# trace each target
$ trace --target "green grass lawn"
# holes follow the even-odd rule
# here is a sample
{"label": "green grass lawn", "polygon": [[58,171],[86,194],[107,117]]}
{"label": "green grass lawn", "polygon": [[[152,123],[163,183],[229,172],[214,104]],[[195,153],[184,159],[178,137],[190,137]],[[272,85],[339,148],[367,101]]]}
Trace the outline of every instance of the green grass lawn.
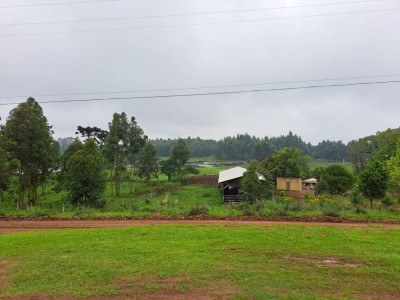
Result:
{"label": "green grass lawn", "polygon": [[362,229],[309,226],[273,226],[269,227],[255,226],[199,226],[170,225],[166,226],[145,226],[126,228],[61,230],[19,233],[0,236],[0,297],[17,298],[23,296],[61,296],[84,297],[117,295],[122,297],[159,298],[163,295],[173,295],[193,299],[200,295],[218,299],[349,299],[398,299],[400,295],[400,230],[368,227]]}
{"label": "green grass lawn", "polygon": [[352,175],[353,173],[353,165],[349,162],[343,162],[345,163],[339,162],[331,162],[329,161],[317,160],[314,159],[310,161],[309,166],[311,170],[311,171],[317,168],[321,168],[319,167],[325,168],[331,165],[343,165]]}

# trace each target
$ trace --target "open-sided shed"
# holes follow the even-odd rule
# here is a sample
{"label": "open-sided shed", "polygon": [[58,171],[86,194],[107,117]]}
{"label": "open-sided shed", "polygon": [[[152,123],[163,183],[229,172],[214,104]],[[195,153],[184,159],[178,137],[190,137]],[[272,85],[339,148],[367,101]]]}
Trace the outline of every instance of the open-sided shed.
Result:
{"label": "open-sided shed", "polygon": [[[245,172],[247,172],[247,169],[239,166],[233,168],[222,171],[219,174],[218,180],[218,184],[220,185],[223,196],[225,202],[239,202],[243,200],[243,198],[240,194],[240,188],[242,179]],[[265,180],[264,176],[258,173],[259,180]]]}
{"label": "open-sided shed", "polygon": [[230,169],[219,172],[218,183],[221,188],[225,203],[226,202],[242,201],[242,197],[239,195],[239,191],[241,182],[243,174],[248,170],[242,167],[235,167]]}

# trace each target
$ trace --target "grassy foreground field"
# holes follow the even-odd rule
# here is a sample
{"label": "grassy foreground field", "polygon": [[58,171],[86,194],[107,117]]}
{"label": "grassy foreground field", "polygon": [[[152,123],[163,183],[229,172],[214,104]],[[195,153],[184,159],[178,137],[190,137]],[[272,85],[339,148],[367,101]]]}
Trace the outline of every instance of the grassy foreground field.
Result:
{"label": "grassy foreground field", "polygon": [[0,235],[0,297],[7,299],[37,297],[107,297],[121,299],[128,297],[159,299],[163,297],[169,299],[334,299],[340,298],[378,299],[398,299],[400,295],[400,230],[369,226],[364,228],[341,228],[293,225],[289,226],[225,226],[160,225],[125,228],[45,231]]}

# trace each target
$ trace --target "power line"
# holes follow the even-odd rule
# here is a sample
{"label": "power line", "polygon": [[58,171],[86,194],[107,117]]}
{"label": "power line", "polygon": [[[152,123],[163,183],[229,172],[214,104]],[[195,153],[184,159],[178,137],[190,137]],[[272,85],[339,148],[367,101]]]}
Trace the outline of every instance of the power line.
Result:
{"label": "power line", "polygon": [[67,2],[48,3],[30,4],[13,5],[7,6],[0,6],[0,9],[7,8],[14,8],[27,7],[46,6],[64,5],[79,4],[91,3],[108,2],[115,2],[120,0],[93,0],[91,1],[85,1]]}
{"label": "power line", "polygon": [[[340,87],[344,87],[366,85],[388,84],[395,83],[400,83],[400,80],[393,80],[389,81],[362,82],[350,83],[337,84],[321,85],[314,85],[294,87],[275,88],[265,89],[255,89],[249,90],[229,91],[213,92],[199,93],[178,94],[162,95],[136,96],[126,97],[117,97],[101,98],[81,99],[59,100],[38,101],[36,102],[44,104],[53,103],[63,103],[82,102],[105,101],[125,100],[144,99],[178,98],[185,97],[202,96],[223,95],[236,94],[251,93],[262,92],[285,91],[307,89],[323,88]],[[13,103],[1,103],[0,106],[11,105],[17,105],[21,103],[15,102]]]}
{"label": "power line", "polygon": [[171,14],[160,15],[138,16],[115,18],[103,18],[95,19],[75,20],[59,21],[37,22],[22,23],[0,24],[0,26],[15,26],[36,25],[55,24],[78,23],[90,22],[109,21],[129,20],[136,19],[143,19],[162,18],[173,17],[194,16],[201,15],[220,14],[231,13],[246,12],[263,11],[285,9],[303,8],[312,7],[317,7],[339,5],[350,4],[354,4],[376,2],[381,2],[384,0],[363,0],[359,1],[337,2],[331,3],[313,4],[292,6],[288,7],[288,6],[273,7],[261,8],[248,9],[232,10],[216,11],[193,13]]}
{"label": "power line", "polygon": [[63,34],[83,33],[98,32],[110,32],[115,31],[136,30],[151,29],[166,28],[174,28],[195,26],[216,25],[225,24],[242,23],[253,22],[266,21],[279,20],[290,19],[307,18],[325,16],[335,16],[340,15],[359,14],[376,12],[399,11],[400,8],[389,8],[387,9],[368,10],[362,11],[354,11],[346,12],[330,13],[309,15],[293,16],[283,17],[265,18],[241,20],[230,21],[208,22],[187,24],[167,25],[150,26],[132,27],[102,29],[86,30],[70,31],[48,32],[37,33],[17,34],[12,34],[0,35],[0,38],[6,37],[29,36],[54,35]]}
{"label": "power line", "polygon": [[[256,83],[240,84],[230,85],[220,85],[200,86],[196,87],[174,88],[152,89],[129,90],[115,91],[86,92],[63,93],[43,94],[38,94],[34,97],[44,97],[67,96],[87,95],[104,94],[110,94],[133,93],[156,92],[167,92],[174,91],[195,90],[207,89],[224,88],[233,88],[242,87],[257,86],[268,85],[287,84],[291,84],[313,82],[320,82],[333,81],[344,80],[367,79],[377,78],[396,77],[400,77],[400,74],[392,74],[388,75],[361,76],[347,77],[341,77],[331,78],[315,79],[303,80],[283,81],[270,82]],[[33,95],[19,95],[17,96],[0,96],[0,99],[19,98],[27,98]]]}

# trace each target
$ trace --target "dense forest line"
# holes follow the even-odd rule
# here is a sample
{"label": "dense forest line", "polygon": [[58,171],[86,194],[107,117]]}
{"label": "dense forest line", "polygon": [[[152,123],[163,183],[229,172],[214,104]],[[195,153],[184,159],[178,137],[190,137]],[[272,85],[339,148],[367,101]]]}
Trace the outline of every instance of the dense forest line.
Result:
{"label": "dense forest line", "polygon": [[[347,148],[355,142],[354,140],[347,145],[340,141],[335,141],[325,140],[314,146],[310,143],[304,142],[300,136],[289,132],[288,134],[277,137],[267,137],[261,138],[244,134],[240,134],[231,137],[229,136],[219,140],[196,138],[189,137],[184,139],[191,150],[191,156],[196,158],[200,157],[215,156],[216,159],[223,160],[252,160],[250,159],[262,160],[266,157],[285,147],[295,147],[301,149],[302,153],[316,159],[331,161],[341,161],[347,159]],[[156,148],[158,157],[168,157],[172,148],[178,143],[178,139],[157,139],[152,140]],[[62,151],[75,139],[71,137],[58,139],[61,151]]]}
{"label": "dense forest line", "polygon": [[[332,161],[341,161],[347,158],[347,145],[340,141],[333,141],[325,140],[314,146],[302,140],[303,139],[299,136],[290,132],[288,134],[277,137],[265,137],[261,138],[244,134],[239,134],[235,136],[229,136],[217,141],[215,140],[188,137],[186,141],[188,145],[192,150],[192,157],[214,156],[218,159],[223,160],[249,160],[254,159],[261,160],[268,156],[285,147],[295,147],[302,150],[303,155],[311,156],[311,158]],[[168,156],[170,148],[177,143],[177,139],[155,139],[154,142],[159,156]]]}

